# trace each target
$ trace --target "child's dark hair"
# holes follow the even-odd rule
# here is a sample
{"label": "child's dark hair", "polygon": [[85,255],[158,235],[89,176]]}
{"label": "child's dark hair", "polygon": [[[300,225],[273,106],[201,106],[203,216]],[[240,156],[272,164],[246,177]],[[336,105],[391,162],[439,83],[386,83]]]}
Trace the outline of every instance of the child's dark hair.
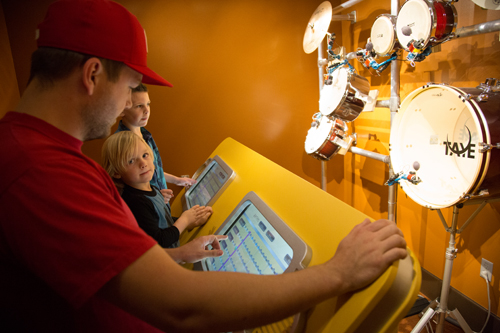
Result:
{"label": "child's dark hair", "polygon": [[148,92],[148,90],[146,86],[142,83],[140,83],[137,87],[132,89],[132,93],[141,92]]}

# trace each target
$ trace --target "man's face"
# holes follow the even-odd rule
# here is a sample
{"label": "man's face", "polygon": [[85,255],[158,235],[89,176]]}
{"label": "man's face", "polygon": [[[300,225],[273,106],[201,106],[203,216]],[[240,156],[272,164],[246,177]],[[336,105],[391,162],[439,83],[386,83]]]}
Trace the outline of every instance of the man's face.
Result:
{"label": "man's face", "polygon": [[142,75],[126,66],[124,66],[116,83],[108,80],[105,73],[101,79],[101,83],[95,92],[95,96],[82,112],[82,118],[85,126],[84,141],[107,137],[110,133],[111,126],[115,123],[117,118],[125,108],[130,108],[132,104],[131,101],[131,89],[139,85],[142,79]]}
{"label": "man's face", "polygon": [[150,101],[148,92],[136,92],[131,95],[132,105],[130,108],[124,110],[122,120],[127,127],[145,127],[148,122],[150,114]]}

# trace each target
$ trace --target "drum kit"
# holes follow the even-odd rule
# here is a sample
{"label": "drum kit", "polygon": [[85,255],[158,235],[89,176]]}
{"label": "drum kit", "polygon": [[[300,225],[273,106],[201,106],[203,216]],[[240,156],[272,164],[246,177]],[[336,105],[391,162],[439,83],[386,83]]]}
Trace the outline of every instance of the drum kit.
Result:
{"label": "drum kit", "polygon": [[347,123],[355,120],[362,112],[366,103],[373,101],[369,95],[370,85],[367,79],[357,74],[353,67],[348,62],[353,55],[346,55],[344,47],[333,49],[335,35],[327,32],[332,16],[332,8],[329,1],[325,1],[317,9],[311,17],[305,32],[303,45],[305,53],[310,53],[316,50],[327,34],[328,38],[328,52],[327,73],[324,79],[324,83],[320,93],[319,112],[313,115],[313,121],[306,137],[305,149],[308,154],[317,159],[327,161],[337,154],[345,154],[354,140],[354,136],[348,134]]}
{"label": "drum kit", "polygon": [[[442,332],[445,316],[452,316],[466,332],[472,332],[457,310],[447,311],[447,302],[454,256],[456,252],[455,235],[461,232],[487,203],[500,200],[500,152],[500,114],[497,109],[500,102],[500,82],[496,79],[491,78],[474,88],[459,88],[440,83],[430,83],[411,92],[396,109],[395,116],[391,119],[390,142],[390,176],[385,185],[399,184],[410,199],[423,206],[437,211],[450,236],[440,301],[435,301],[428,307],[412,333],[420,332],[435,314],[439,314],[437,332]],[[365,67],[380,73],[403,52],[407,52],[406,60],[412,65],[423,60],[443,43],[455,38],[490,32],[499,31],[500,20],[463,28],[457,30],[457,13],[453,3],[458,0],[407,0],[400,8],[398,15],[381,14],[376,18],[365,48],[349,53],[332,51],[335,35],[327,32],[331,16],[331,6],[328,1],[323,2],[311,18],[304,36],[304,52],[311,53],[322,44],[324,36],[328,36],[328,62],[317,61],[319,65],[327,65],[327,73],[320,93],[319,112],[315,114],[305,142],[306,153],[323,162],[327,161],[335,155],[358,150],[350,145],[355,144],[356,134],[349,135],[347,124],[357,118],[371,100],[369,81],[357,74],[348,61],[356,58]],[[457,225],[458,211],[464,204],[480,204],[479,207],[458,231]],[[487,9],[500,9],[500,0],[472,0],[478,5]],[[450,228],[445,221],[439,209],[453,207],[453,220]],[[381,63],[376,62],[376,58],[389,58]]]}
{"label": "drum kit", "polygon": [[[495,79],[489,79],[478,88],[458,88],[443,84],[429,84],[410,93],[402,103],[391,127],[390,144],[390,155],[391,165],[395,173],[387,180],[386,185],[400,184],[407,195],[422,206],[434,209],[449,207],[474,198],[500,193],[500,156],[492,154],[492,150],[500,147],[500,134],[496,120],[500,117],[494,109],[500,101],[500,83]],[[306,137],[305,152],[320,161],[327,161],[337,154],[344,155],[355,141],[356,135],[348,133],[348,123],[356,120],[368,103],[374,103],[370,94],[370,82],[358,74],[348,60],[359,59],[365,67],[385,70],[385,63],[378,64],[374,59],[378,57],[389,57],[387,63],[397,58],[398,53],[406,51],[411,62],[423,60],[433,47],[455,38],[457,23],[457,13],[452,1],[407,0],[401,7],[398,15],[383,14],[378,16],[373,24],[366,49],[346,54],[343,46],[333,50],[335,35],[328,32],[332,9],[329,1],[322,2],[311,17],[306,29],[303,44],[306,54],[315,51],[327,35],[328,47],[328,61],[324,62],[327,72],[320,92],[319,111],[313,115],[313,121]]]}

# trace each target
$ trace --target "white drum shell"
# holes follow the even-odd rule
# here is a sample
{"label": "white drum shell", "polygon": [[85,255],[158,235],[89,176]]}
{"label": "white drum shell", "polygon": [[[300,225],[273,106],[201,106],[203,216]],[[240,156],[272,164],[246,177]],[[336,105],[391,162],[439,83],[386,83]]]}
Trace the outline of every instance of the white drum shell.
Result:
{"label": "white drum shell", "polygon": [[356,119],[363,110],[367,100],[369,98],[370,85],[367,79],[353,72],[352,70],[345,67],[339,67],[332,74],[332,85],[325,84],[321,90],[320,96],[319,107],[320,112],[325,116],[334,116],[346,121],[352,121]]}

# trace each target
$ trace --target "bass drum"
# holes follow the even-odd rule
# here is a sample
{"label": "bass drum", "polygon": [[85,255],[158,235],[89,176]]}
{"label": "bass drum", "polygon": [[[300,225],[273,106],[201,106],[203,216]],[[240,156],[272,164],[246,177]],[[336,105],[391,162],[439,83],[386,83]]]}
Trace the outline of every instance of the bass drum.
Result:
{"label": "bass drum", "polygon": [[415,171],[421,182],[415,185],[407,181],[401,180],[400,185],[409,197],[422,206],[435,209],[449,207],[477,196],[487,196],[500,193],[500,151],[496,149],[486,149],[487,145],[495,145],[500,142],[499,118],[500,92],[488,92],[475,88],[457,88],[442,84],[429,84],[414,91],[405,98],[395,119],[391,130],[390,141],[390,156],[394,173]]}

